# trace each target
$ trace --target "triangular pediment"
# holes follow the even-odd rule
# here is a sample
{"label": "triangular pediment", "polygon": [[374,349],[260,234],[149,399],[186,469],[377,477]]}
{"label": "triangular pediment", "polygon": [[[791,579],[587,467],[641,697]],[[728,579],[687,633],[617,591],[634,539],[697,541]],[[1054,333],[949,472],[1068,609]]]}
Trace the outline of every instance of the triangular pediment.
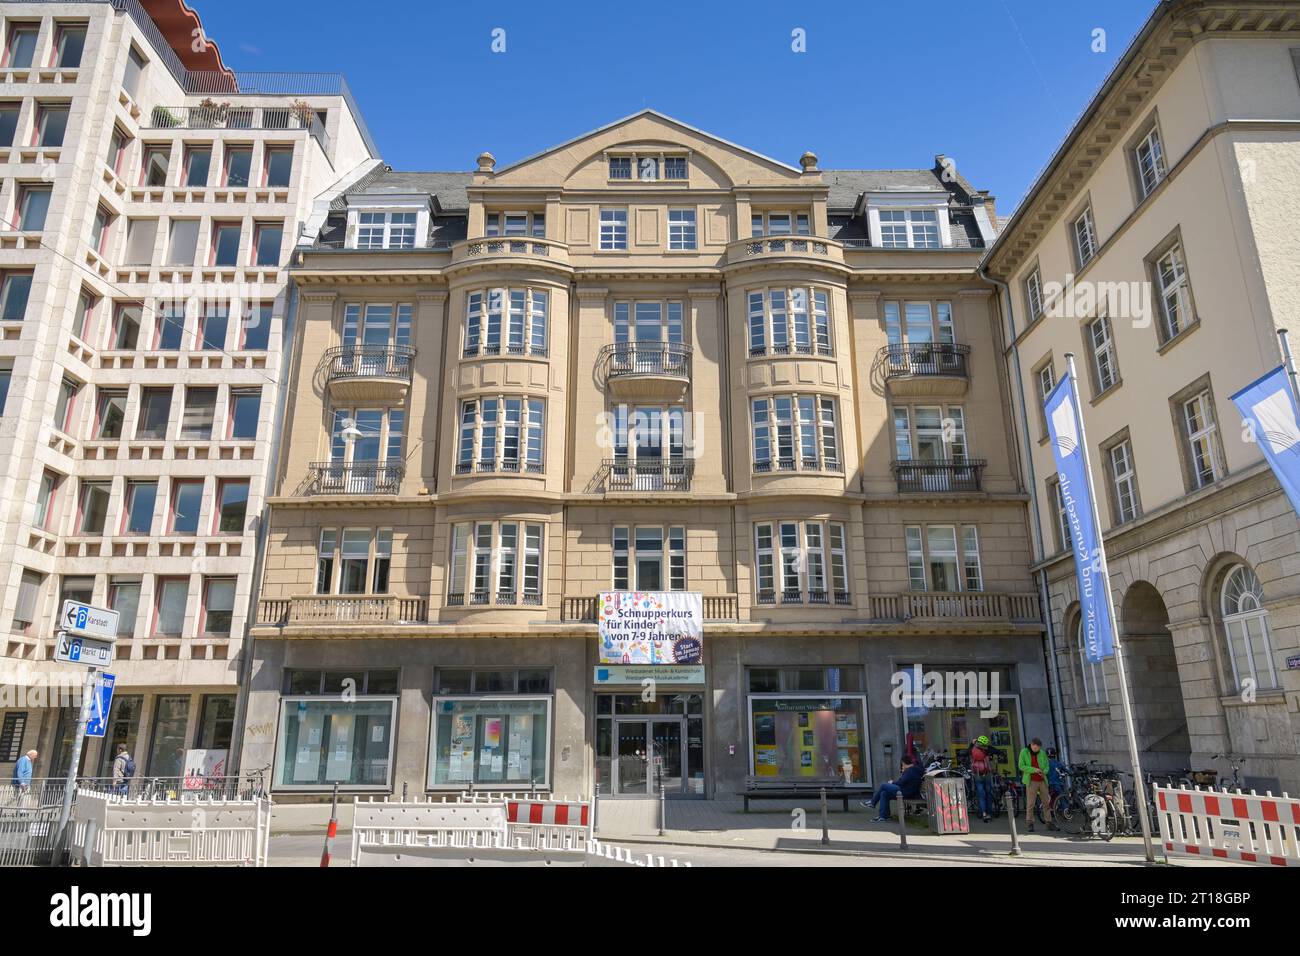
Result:
{"label": "triangular pediment", "polygon": [[736,144],[650,109],[646,109],[498,169],[489,179],[493,185],[521,187],[538,186],[582,186],[591,184],[593,166],[603,163],[608,153],[663,150],[667,152],[686,151],[692,157],[691,168],[703,171],[720,188],[808,183],[800,169]]}

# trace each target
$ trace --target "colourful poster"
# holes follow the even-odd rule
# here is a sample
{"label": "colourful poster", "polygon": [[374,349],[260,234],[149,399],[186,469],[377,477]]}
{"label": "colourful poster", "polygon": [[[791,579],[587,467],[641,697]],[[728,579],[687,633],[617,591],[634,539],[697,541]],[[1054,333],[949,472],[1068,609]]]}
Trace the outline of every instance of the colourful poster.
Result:
{"label": "colourful poster", "polygon": [[699,664],[702,659],[703,615],[701,594],[697,592],[604,592],[599,595],[597,616],[600,664]]}
{"label": "colourful poster", "polygon": [[484,747],[495,748],[500,746],[502,729],[502,719],[498,717],[485,719],[484,732]]}

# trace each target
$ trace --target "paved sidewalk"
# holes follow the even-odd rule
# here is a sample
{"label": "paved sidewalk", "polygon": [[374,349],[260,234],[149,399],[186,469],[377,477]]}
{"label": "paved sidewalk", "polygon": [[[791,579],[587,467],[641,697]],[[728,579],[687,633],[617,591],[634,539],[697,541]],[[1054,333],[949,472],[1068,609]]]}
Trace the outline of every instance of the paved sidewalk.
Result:
{"label": "paved sidewalk", "polygon": [[[816,804],[768,800],[753,804],[746,814],[741,799],[667,800],[665,836],[658,836],[658,802],[653,800],[602,799],[598,807],[597,837],[624,842],[683,846],[740,848],[761,851],[789,851],[857,856],[866,855],[916,859],[943,858],[954,862],[1047,865],[1145,865],[1141,837],[1119,837],[1108,843],[1050,831],[1039,825],[1036,833],[1024,833],[1023,818],[1017,821],[1022,857],[1010,857],[1011,842],[1006,817],[996,817],[989,825],[973,819],[969,835],[936,836],[918,824],[908,825],[908,851],[901,851],[897,823],[875,824],[874,812],[855,806],[847,815],[838,805],[828,813],[830,845],[821,845],[820,811]],[[803,829],[796,829],[795,809],[803,809]],[[1157,843],[1157,863],[1165,861]]]}

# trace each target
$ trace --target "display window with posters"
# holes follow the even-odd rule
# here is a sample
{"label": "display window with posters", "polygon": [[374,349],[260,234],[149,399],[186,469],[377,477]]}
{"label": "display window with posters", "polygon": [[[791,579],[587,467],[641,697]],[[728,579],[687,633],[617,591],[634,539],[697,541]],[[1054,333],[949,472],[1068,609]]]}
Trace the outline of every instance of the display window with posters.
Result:
{"label": "display window with posters", "polygon": [[286,671],[281,708],[273,781],[273,790],[330,790],[335,783],[348,790],[378,790],[391,788],[398,682],[397,671],[344,671],[294,670]]}
{"label": "display window with posters", "polygon": [[750,733],[750,773],[755,777],[835,779],[864,784],[870,777],[867,749],[866,703],[861,667],[830,667],[826,668],[751,668],[748,672],[748,718]]}
{"label": "display window with posters", "polygon": [[547,789],[550,785],[550,756],[553,700],[551,671],[547,669],[440,669],[436,676],[431,719],[431,742],[427,781],[428,789],[462,789],[472,786],[496,789]]}
{"label": "display window with posters", "polygon": [[1018,753],[1024,739],[1019,696],[1014,691],[1014,668],[998,666],[977,669],[908,664],[899,668],[902,699],[901,715],[904,753],[937,754],[940,758],[963,762],[973,740],[982,734],[990,737],[990,754],[995,771],[1007,776],[1015,776]]}

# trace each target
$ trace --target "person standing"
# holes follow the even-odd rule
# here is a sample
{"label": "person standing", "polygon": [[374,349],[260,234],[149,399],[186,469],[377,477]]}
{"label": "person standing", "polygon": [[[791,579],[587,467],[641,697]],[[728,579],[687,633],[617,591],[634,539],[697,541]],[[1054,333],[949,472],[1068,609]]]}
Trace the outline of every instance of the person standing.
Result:
{"label": "person standing", "polygon": [[971,770],[978,807],[982,822],[989,822],[992,814],[992,764],[988,751],[990,740],[987,735],[979,735],[970,747]]}
{"label": "person standing", "polygon": [[21,803],[30,791],[34,766],[34,761],[39,755],[35,749],[28,751],[19,758],[14,767],[12,782],[15,788],[16,802]]}
{"label": "person standing", "polygon": [[116,752],[112,767],[112,774],[115,792],[124,795],[128,792],[130,781],[135,773],[135,763],[130,755],[126,743],[117,743]]}
{"label": "person standing", "polygon": [[1048,779],[1050,768],[1048,758],[1043,749],[1041,739],[1033,738],[1028,747],[1022,749],[1019,755],[1018,766],[1026,792],[1026,829],[1028,833],[1034,830],[1033,815],[1037,803],[1041,801],[1045,811],[1045,818],[1049,830],[1058,830],[1052,816]]}

